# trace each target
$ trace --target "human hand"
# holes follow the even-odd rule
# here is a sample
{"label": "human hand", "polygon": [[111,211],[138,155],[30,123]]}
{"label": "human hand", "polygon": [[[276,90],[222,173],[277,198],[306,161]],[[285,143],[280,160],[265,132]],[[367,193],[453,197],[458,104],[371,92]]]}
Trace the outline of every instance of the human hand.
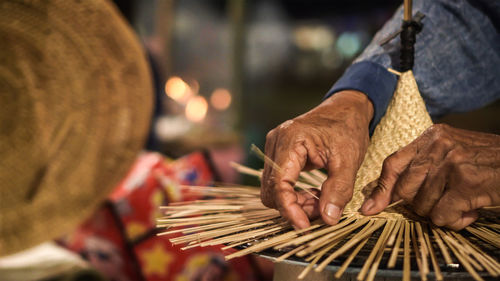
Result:
{"label": "human hand", "polygon": [[[364,157],[369,141],[368,127],[373,114],[373,106],[367,97],[363,93],[355,91],[342,91],[325,100],[318,106],[306,113],[282,124],[269,132],[266,138],[265,154],[281,167],[281,171],[273,170],[271,166],[265,163],[262,181],[261,198],[264,205],[278,209],[283,217],[287,218],[295,227],[304,228],[309,226],[309,218],[321,215],[324,221],[329,224],[335,224],[339,221],[344,207],[351,199],[356,174]],[[323,183],[319,202],[309,194],[295,191],[294,186],[302,170],[316,169],[325,168],[328,172],[328,179]]]}
{"label": "human hand", "polygon": [[500,205],[500,136],[491,134],[481,133],[453,128],[447,125],[437,124],[428,129],[419,137],[408,145],[387,158],[384,162],[378,185],[369,199],[365,201],[361,209],[362,213],[366,215],[371,215],[381,212],[391,201],[396,201],[402,199],[413,206],[413,210],[420,216],[429,216],[433,223],[438,226],[444,226],[456,230],[462,229],[477,219],[477,209],[487,206]]}

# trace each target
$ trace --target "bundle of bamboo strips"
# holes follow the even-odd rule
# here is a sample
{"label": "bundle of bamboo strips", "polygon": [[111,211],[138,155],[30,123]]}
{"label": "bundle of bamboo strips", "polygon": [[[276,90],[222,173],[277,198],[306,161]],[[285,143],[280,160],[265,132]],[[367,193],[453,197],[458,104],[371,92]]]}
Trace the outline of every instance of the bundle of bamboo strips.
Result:
{"label": "bundle of bamboo strips", "polygon": [[[161,208],[165,210],[165,216],[158,219],[158,228],[168,228],[157,235],[183,234],[170,240],[174,245],[182,244],[184,249],[224,244],[223,250],[234,248],[238,250],[226,256],[227,260],[271,249],[280,253],[276,259],[277,263],[293,256],[301,258],[309,264],[297,278],[302,279],[312,270],[320,272],[333,261],[343,261],[334,276],[339,279],[361,250],[368,251],[367,256],[357,276],[357,280],[373,280],[379,267],[393,268],[401,264],[404,280],[410,280],[410,274],[413,261],[420,273],[421,280],[426,280],[429,273],[433,271],[436,280],[443,280],[442,270],[451,267],[463,266],[475,280],[483,280],[484,271],[492,277],[500,277],[500,265],[497,254],[490,255],[491,249],[482,249],[477,245],[481,239],[483,245],[495,248],[496,254],[500,245],[500,225],[497,218],[483,218],[461,232],[456,232],[437,227],[423,220],[417,220],[385,211],[375,216],[366,217],[357,212],[345,213],[338,225],[330,226],[315,220],[308,229],[296,230],[280,216],[279,212],[261,205],[258,187],[208,187],[182,186],[188,191],[197,193],[212,199],[175,203]],[[302,172],[296,187],[305,190],[319,187],[326,176],[319,171]],[[239,172],[260,177],[263,172],[232,163]],[[183,227],[170,230],[174,227]]]}

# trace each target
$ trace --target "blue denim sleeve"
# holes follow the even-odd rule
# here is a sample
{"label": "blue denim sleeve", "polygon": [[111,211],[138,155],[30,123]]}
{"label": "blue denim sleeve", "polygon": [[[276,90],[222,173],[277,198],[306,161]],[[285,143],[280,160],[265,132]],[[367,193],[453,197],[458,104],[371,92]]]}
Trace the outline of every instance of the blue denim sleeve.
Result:
{"label": "blue denim sleeve", "polygon": [[[479,108],[500,98],[500,1],[482,0],[470,1],[432,0],[415,0],[413,6],[414,12],[420,11],[426,16],[423,20],[424,28],[417,36],[417,42],[415,46],[415,61],[413,71],[428,110],[433,118],[454,112],[465,112]],[[370,44],[348,69],[328,93],[327,97],[341,90],[348,89],[358,89],[367,94],[374,106],[375,113],[371,126],[372,130],[384,114],[396,82],[391,82],[390,74],[375,74],[366,72],[378,68],[372,65],[377,65],[381,68],[399,68],[399,49],[400,41],[398,37],[382,47],[378,43],[400,28],[402,19],[402,8],[400,7],[395,14],[376,35]],[[360,76],[371,80],[365,83],[360,81]],[[394,83],[392,87],[388,87],[388,83]]]}
{"label": "blue denim sleeve", "polygon": [[374,115],[370,123],[370,135],[372,134],[375,127],[385,113],[386,109],[394,91],[397,81],[397,77],[388,71],[381,65],[368,61],[361,61],[350,66],[339,80],[334,85],[324,98],[326,98],[337,92],[344,90],[356,90],[365,93],[372,102],[374,110]]}

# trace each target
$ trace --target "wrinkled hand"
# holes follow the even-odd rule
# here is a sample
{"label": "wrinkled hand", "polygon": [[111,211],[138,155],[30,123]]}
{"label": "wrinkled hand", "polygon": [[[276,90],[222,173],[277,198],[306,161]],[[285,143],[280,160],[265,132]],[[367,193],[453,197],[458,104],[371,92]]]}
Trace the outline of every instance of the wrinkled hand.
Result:
{"label": "wrinkled hand", "polygon": [[366,215],[373,215],[383,210],[390,202],[402,199],[413,206],[414,211],[421,216],[429,216],[433,223],[439,226],[444,226],[456,230],[462,229],[477,219],[477,209],[487,206],[500,205],[500,136],[496,135],[463,130],[440,124],[431,127],[412,143],[396,152],[385,160],[377,187],[360,210]]}
{"label": "wrinkled hand", "polygon": [[[283,217],[287,218],[295,226],[299,228],[309,227],[309,218],[321,215],[324,221],[329,224],[336,224],[339,220],[344,207],[351,200],[355,176],[364,157],[369,141],[368,126],[373,114],[373,106],[367,97],[362,93],[355,91],[342,91],[325,100],[322,104],[302,115],[286,122],[269,132],[266,138],[265,154],[281,167],[281,172],[273,170],[271,166],[265,164],[262,181],[261,198],[265,206],[278,209]],[[312,169],[325,168],[328,172],[328,178],[323,184],[319,202],[310,195],[304,192],[296,192],[293,188],[302,170]]]}

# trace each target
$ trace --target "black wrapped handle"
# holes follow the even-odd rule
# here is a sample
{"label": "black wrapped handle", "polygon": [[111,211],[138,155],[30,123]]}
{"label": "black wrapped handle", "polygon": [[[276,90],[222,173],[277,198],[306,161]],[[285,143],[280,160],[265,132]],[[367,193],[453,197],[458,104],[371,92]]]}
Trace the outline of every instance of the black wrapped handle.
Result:
{"label": "black wrapped handle", "polygon": [[412,20],[408,21],[403,21],[401,35],[400,33],[401,42],[400,65],[401,71],[404,72],[412,69],[414,64],[414,47],[416,40],[416,34],[422,30],[422,23],[419,21]]}

